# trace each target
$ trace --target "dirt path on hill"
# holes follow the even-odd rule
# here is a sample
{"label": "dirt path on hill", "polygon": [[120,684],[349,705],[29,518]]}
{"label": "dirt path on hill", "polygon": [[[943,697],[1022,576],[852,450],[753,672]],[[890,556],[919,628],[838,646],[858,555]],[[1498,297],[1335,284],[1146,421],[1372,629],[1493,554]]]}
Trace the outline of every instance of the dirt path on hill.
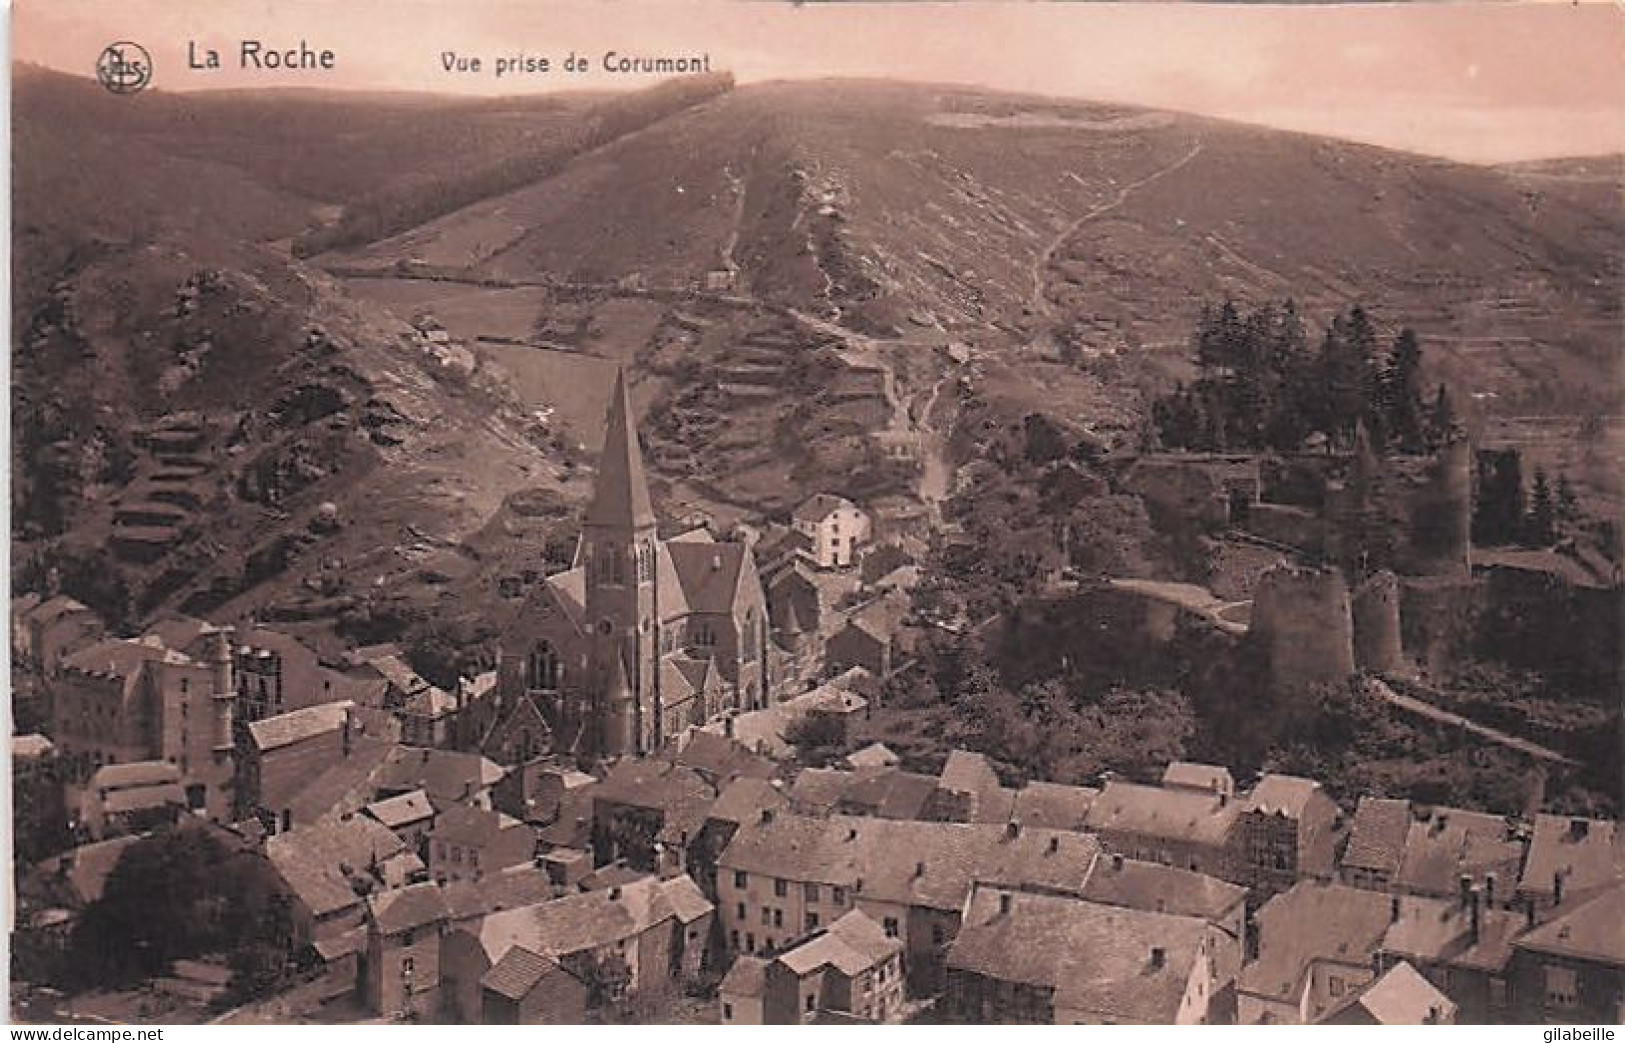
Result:
{"label": "dirt path on hill", "polygon": [[1181,169],[1197,157],[1203,149],[1203,143],[1199,140],[1187,154],[1171,163],[1120,188],[1112,199],[1089,210],[1072,222],[1052,240],[1034,261],[1030,268],[1032,288],[1028,301],[1028,308],[1035,313],[1049,313],[1049,304],[1043,293],[1043,276],[1055,253],[1086,224],[1120,207],[1137,191]]}

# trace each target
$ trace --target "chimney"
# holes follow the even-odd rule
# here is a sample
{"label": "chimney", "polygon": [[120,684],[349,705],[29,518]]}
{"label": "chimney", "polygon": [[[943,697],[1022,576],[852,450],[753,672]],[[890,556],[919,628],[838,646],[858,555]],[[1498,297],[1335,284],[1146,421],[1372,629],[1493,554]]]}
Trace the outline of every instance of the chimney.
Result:
{"label": "chimney", "polygon": [[1011,912],[1012,902],[1012,897],[1010,893],[1002,891],[999,895],[999,909],[1000,915],[1007,915]]}
{"label": "chimney", "polygon": [[1160,946],[1154,946],[1150,952],[1150,962],[1152,970],[1162,970],[1166,963],[1166,950]]}
{"label": "chimney", "polygon": [[1401,911],[1401,899],[1397,896],[1392,896],[1390,900],[1390,923],[1396,922],[1400,919]]}

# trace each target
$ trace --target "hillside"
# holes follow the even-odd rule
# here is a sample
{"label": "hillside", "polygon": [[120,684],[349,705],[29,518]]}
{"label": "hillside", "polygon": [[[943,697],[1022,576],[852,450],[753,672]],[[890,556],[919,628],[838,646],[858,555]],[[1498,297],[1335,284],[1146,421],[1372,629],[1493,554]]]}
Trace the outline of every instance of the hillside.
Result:
{"label": "hillside", "polygon": [[[467,612],[499,577],[537,567],[536,543],[561,540],[586,486],[574,462],[593,451],[611,361],[629,362],[663,511],[728,521],[784,510],[804,494],[836,486],[903,520],[935,507],[954,485],[948,438],[963,419],[1008,424],[1037,409],[1108,438],[1132,434],[1148,392],[1184,373],[1189,330],[1204,300],[1296,297],[1312,321],[1361,300],[1387,331],[1409,322],[1421,334],[1435,378],[1448,379],[1484,429],[1516,432],[1617,408],[1620,170],[1593,162],[1485,169],[1177,114],[922,86],[847,82],[760,85],[731,91],[609,137],[582,134],[605,100],[591,95],[488,101],[264,91],[112,98],[84,80],[24,69],[15,90],[14,511],[20,562],[51,562],[107,585],[133,616],[174,607],[365,623],[382,599]],[[457,198],[473,168],[526,178],[513,157],[541,156],[535,179],[376,242],[297,261],[286,244],[378,200]],[[429,343],[425,312],[447,331],[449,347]]]}
{"label": "hillside", "polygon": [[1592,167],[1586,180],[1463,165],[1330,140],[1167,113],[916,86],[837,82],[751,86],[697,107],[577,160],[556,178],[480,203],[334,262],[382,267],[407,259],[476,276],[521,280],[545,275],[599,284],[635,275],[655,286],[692,286],[707,270],[736,267],[738,293],[832,317],[861,332],[890,336],[923,326],[981,339],[1014,329],[1016,344],[1059,342],[1082,356],[1182,349],[1200,303],[1229,295],[1248,302],[1293,295],[1315,317],[1362,300],[1388,325],[1413,324],[1433,350],[1438,375],[1501,412],[1608,410],[1620,315],[1620,170]]}

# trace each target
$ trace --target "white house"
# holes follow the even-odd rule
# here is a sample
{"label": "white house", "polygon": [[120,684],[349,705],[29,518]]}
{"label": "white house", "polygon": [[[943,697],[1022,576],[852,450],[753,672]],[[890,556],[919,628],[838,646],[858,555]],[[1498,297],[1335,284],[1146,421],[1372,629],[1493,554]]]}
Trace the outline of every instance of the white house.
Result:
{"label": "white house", "polygon": [[849,567],[854,562],[856,548],[869,538],[872,524],[868,515],[847,499],[827,493],[820,493],[808,499],[793,511],[792,527],[812,541],[812,555],[820,568]]}

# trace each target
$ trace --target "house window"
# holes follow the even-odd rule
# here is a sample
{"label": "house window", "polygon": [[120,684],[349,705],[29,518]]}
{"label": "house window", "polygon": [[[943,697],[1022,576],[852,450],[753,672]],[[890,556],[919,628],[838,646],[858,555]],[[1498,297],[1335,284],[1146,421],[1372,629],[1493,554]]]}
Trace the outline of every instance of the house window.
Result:
{"label": "house window", "polygon": [[899,923],[897,919],[893,917],[886,917],[884,920],[884,926],[885,934],[889,937],[898,937],[899,933]]}
{"label": "house window", "polygon": [[766,907],[763,907],[761,915],[761,921],[763,926],[771,926],[772,922],[772,910]]}
{"label": "house window", "polygon": [[527,664],[527,688],[532,691],[558,691],[560,676],[560,659],[554,647],[548,642],[542,641],[531,651]]}
{"label": "house window", "polygon": [[846,893],[844,888],[837,886],[832,889],[832,902],[838,906],[844,906],[846,902]]}
{"label": "house window", "polygon": [[783,921],[783,911],[780,909],[773,909],[773,926],[776,928],[782,928],[784,924]]}
{"label": "house window", "polygon": [[414,959],[411,955],[402,958],[401,964],[402,974],[406,976],[413,975],[415,967]]}
{"label": "house window", "polygon": [[784,880],[774,880],[774,893],[776,897],[786,897],[788,893],[788,882]]}
{"label": "house window", "polygon": [[816,930],[819,926],[819,914],[812,912],[805,913],[805,930],[810,933]]}
{"label": "house window", "polygon": [[1547,965],[1544,970],[1546,995],[1547,1003],[1554,1006],[1566,1007],[1576,1005],[1578,997],[1577,975],[1574,969],[1556,965]]}
{"label": "house window", "polygon": [[933,946],[942,946],[945,942],[945,930],[941,924],[933,924],[931,929]]}
{"label": "house window", "polygon": [[734,930],[730,932],[730,948],[737,951],[740,946],[740,935],[738,930]]}
{"label": "house window", "polygon": [[746,872],[742,871],[734,871],[734,887],[741,889],[747,887],[748,876]]}
{"label": "house window", "polygon": [[723,1017],[725,1021],[731,1021],[733,1018],[733,1010],[731,1004],[724,1002],[723,1005]]}
{"label": "house window", "polygon": [[820,899],[820,891],[819,886],[815,883],[807,883],[804,888],[804,893],[806,901],[811,902],[818,902]]}
{"label": "house window", "polygon": [[415,945],[415,930],[409,929],[403,933],[402,945],[409,947]]}
{"label": "house window", "polygon": [[748,911],[745,903],[738,903],[737,908],[737,915],[738,919],[743,920],[748,917]]}
{"label": "house window", "polygon": [[1331,997],[1340,997],[1344,995],[1345,985],[1343,979],[1337,976],[1330,976],[1328,979],[1328,990]]}
{"label": "house window", "polygon": [[815,995],[809,993],[805,998],[804,1003],[805,1011],[810,1013],[814,1011],[816,998]]}

